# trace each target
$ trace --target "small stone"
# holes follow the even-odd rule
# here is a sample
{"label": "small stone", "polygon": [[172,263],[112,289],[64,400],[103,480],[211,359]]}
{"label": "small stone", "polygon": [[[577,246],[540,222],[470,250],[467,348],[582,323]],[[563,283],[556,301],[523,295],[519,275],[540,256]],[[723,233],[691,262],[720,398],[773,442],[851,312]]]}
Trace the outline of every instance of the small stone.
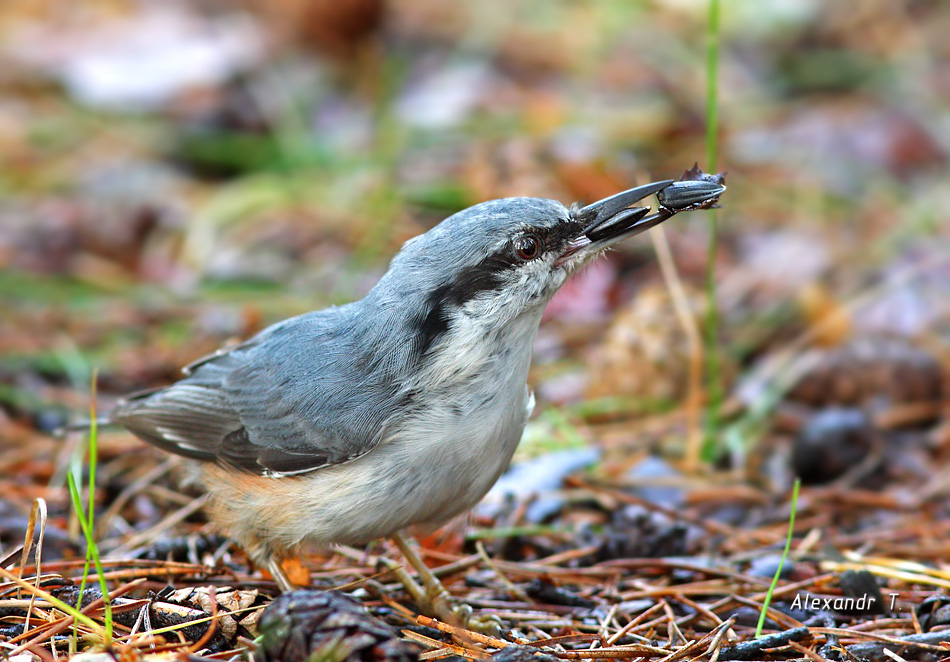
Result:
{"label": "small stone", "polygon": [[832,481],[860,463],[871,451],[875,435],[875,431],[867,415],[860,408],[830,407],[811,417],[796,439],[792,454],[793,471],[807,484],[820,484]]}

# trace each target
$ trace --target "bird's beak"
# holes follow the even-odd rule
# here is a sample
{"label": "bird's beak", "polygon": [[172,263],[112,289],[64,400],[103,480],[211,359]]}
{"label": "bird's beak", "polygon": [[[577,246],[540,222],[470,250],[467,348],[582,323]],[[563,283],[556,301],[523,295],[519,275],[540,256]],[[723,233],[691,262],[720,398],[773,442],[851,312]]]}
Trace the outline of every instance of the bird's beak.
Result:
{"label": "bird's beak", "polygon": [[[680,211],[702,208],[714,204],[726,188],[721,182],[705,181],[674,182],[674,180],[664,180],[633,188],[585,206],[573,215],[583,228],[579,236],[572,240],[556,264],[560,265],[581,254],[591,255],[621,241],[641,233],[665,221]],[[661,202],[653,213],[650,207],[633,207],[632,205],[654,194],[659,194],[668,189],[671,193],[664,199],[660,194]]]}

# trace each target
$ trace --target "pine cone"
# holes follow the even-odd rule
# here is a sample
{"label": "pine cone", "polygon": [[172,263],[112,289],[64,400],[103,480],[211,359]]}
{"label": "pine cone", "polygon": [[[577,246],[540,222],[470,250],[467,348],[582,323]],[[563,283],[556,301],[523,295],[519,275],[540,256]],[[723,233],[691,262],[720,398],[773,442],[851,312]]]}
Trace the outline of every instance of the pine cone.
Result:
{"label": "pine cone", "polygon": [[318,659],[327,662],[414,662],[418,659],[418,651],[410,645],[399,640],[399,635],[394,629],[369,614],[358,601],[338,593],[308,590],[298,590],[278,596],[265,610],[258,624],[258,630],[262,636],[263,659],[267,662],[305,662],[311,659]]}

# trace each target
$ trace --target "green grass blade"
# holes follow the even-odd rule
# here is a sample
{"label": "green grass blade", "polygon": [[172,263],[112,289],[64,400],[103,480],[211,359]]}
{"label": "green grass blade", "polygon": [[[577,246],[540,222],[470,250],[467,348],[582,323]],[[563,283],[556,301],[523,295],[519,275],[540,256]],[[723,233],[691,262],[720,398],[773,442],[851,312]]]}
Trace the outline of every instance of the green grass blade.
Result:
{"label": "green grass blade", "polygon": [[[718,236],[718,220],[716,210],[711,210],[710,215],[709,242],[707,251],[705,343],[707,403],[706,422],[706,449],[711,450],[717,447],[716,440],[719,430],[722,393],[718,339],[718,311],[716,299],[716,267]],[[707,29],[706,72],[707,83],[706,106],[706,170],[711,173],[716,171],[718,123],[718,74],[720,31],[720,0],[709,0],[709,9]]]}
{"label": "green grass blade", "polygon": [[86,532],[88,523],[85,517],[85,511],[80,494],[75,475],[71,472],[67,474],[67,483],[73,506],[77,514],[80,524],[82,530],[87,543],[87,551],[79,593],[77,604],[78,609],[81,605],[82,597],[84,592],[91,563],[91,557],[89,551],[89,541]]}
{"label": "green grass blade", "polygon": [[720,37],[720,0],[710,0],[707,31],[706,72],[707,83],[706,108],[706,171],[715,172],[717,157],[718,113],[718,72]]}
{"label": "green grass blade", "polygon": [[82,597],[87,581],[90,565],[95,566],[104,602],[106,642],[107,646],[111,642],[113,633],[113,624],[111,603],[98,549],[94,535],[94,500],[96,485],[96,470],[98,459],[96,394],[97,372],[93,371],[91,387],[90,422],[88,445],[89,460],[88,511],[83,506],[77,478],[72,471],[66,476],[71,498],[86,541],[86,559],[79,593],[77,609],[81,606]]}
{"label": "green grass blade", "polygon": [[757,639],[761,634],[773,593],[778,583],[783,568],[790,551],[793,535],[797,508],[797,504],[800,486],[800,479],[796,478],[793,487],[792,497],[790,509],[789,524],[785,547],[781,558],[766,595],[757,625],[755,636]]}

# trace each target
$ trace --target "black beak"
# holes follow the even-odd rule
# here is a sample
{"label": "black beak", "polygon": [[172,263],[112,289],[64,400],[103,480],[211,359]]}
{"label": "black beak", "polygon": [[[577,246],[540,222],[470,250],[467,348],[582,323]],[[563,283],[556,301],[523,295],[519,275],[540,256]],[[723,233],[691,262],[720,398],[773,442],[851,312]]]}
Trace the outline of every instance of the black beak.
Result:
{"label": "black beak", "polygon": [[607,242],[612,243],[637,234],[669,218],[673,214],[665,214],[661,211],[648,216],[650,207],[630,207],[635,203],[664,189],[673,184],[673,180],[666,180],[637,187],[614,195],[582,208],[576,215],[576,219],[584,225],[583,234],[593,243]]}
{"label": "black beak", "polygon": [[[720,178],[713,177],[705,181],[683,181],[665,180],[648,184],[627,190],[586,206],[575,213],[574,217],[583,227],[581,235],[570,243],[557,264],[562,264],[570,257],[582,251],[586,253],[601,250],[613,244],[641,233],[663,222],[679,212],[713,206],[725,189]],[[660,203],[656,211],[651,214],[651,207],[630,207],[635,203],[656,193]]]}

